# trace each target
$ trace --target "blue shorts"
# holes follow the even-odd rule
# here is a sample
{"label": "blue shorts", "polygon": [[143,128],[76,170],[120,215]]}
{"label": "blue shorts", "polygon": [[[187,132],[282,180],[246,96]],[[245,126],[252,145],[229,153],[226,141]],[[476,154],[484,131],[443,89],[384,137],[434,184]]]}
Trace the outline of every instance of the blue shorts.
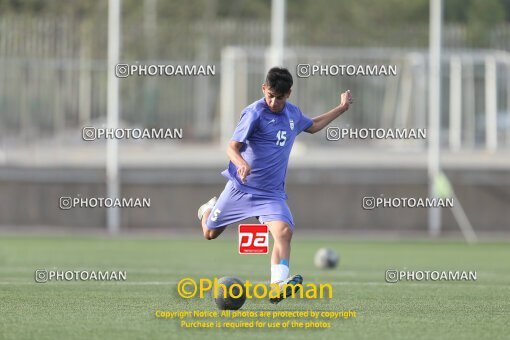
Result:
{"label": "blue shorts", "polygon": [[216,204],[213,208],[206,222],[207,229],[213,229],[221,227],[252,217],[257,217],[261,223],[266,223],[272,221],[281,221],[285,222],[291,226],[292,230],[294,229],[294,224],[292,215],[286,201],[282,198],[256,195],[242,192],[235,188],[231,181],[228,181]]}

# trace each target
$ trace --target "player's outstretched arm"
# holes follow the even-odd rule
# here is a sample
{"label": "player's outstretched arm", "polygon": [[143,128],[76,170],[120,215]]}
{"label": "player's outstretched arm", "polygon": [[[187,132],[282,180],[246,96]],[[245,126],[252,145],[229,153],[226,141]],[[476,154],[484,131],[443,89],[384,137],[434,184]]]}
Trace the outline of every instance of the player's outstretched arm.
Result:
{"label": "player's outstretched arm", "polygon": [[242,182],[244,183],[246,182],[246,178],[251,172],[251,168],[241,155],[240,150],[243,145],[243,143],[235,141],[230,141],[227,150],[227,154],[229,158],[232,162],[237,168],[237,173]]}
{"label": "player's outstretched arm", "polygon": [[353,99],[351,94],[349,90],[348,90],[340,94],[340,101],[339,105],[329,111],[325,113],[315,117],[312,119],[313,123],[309,128],[304,131],[312,134],[317,132],[321,130],[325,127],[335,119],[337,118],[343,113],[349,109],[349,105],[353,103]]}

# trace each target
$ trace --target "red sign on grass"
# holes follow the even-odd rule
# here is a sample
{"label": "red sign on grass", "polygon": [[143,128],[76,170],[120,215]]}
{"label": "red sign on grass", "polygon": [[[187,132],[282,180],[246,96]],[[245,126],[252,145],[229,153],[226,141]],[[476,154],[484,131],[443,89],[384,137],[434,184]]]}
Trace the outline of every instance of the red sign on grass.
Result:
{"label": "red sign on grass", "polygon": [[239,254],[267,254],[269,250],[269,243],[268,226],[259,224],[240,224],[238,233],[239,237]]}

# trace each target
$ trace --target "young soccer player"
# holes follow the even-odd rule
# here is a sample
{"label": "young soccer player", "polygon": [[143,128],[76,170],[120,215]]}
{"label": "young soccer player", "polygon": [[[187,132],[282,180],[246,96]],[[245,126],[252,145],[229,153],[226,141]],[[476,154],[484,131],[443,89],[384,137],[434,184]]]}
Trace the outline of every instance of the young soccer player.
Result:
{"label": "young soccer player", "polygon": [[[294,229],[293,217],[286,203],[285,181],[289,157],[295,138],[303,131],[315,133],[321,130],[347,110],[353,101],[350,90],[340,94],[340,104],[327,112],[311,119],[304,115],[298,107],[287,101],[291,93],[294,78],[286,68],[275,67],[270,69],[262,88],[264,96],[244,109],[227,149],[227,154],[230,160],[228,168],[221,174],[229,180],[219,198],[214,197],[198,209],[198,217],[201,222],[204,237],[209,240],[217,238],[228,225],[250,217],[257,217],[260,222],[267,225],[274,239],[274,245],[271,258],[271,283],[294,285],[301,284],[303,280],[301,275],[289,276],[291,241]],[[277,303],[290,294],[292,287],[286,286],[288,291],[282,292],[278,298],[271,299],[271,303]]]}

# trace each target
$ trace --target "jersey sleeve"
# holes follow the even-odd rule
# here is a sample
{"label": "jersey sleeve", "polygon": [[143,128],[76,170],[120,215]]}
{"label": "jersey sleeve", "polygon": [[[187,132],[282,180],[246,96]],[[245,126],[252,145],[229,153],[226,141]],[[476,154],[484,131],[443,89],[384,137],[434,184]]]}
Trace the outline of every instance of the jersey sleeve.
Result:
{"label": "jersey sleeve", "polygon": [[252,111],[244,111],[241,115],[241,117],[238,123],[231,140],[243,143],[249,138],[257,126],[258,122],[258,116],[256,112]]}
{"label": "jersey sleeve", "polygon": [[305,130],[309,128],[313,123],[312,119],[311,119],[302,113],[301,110],[297,110],[299,111],[299,119],[297,125],[297,130],[298,134]]}

